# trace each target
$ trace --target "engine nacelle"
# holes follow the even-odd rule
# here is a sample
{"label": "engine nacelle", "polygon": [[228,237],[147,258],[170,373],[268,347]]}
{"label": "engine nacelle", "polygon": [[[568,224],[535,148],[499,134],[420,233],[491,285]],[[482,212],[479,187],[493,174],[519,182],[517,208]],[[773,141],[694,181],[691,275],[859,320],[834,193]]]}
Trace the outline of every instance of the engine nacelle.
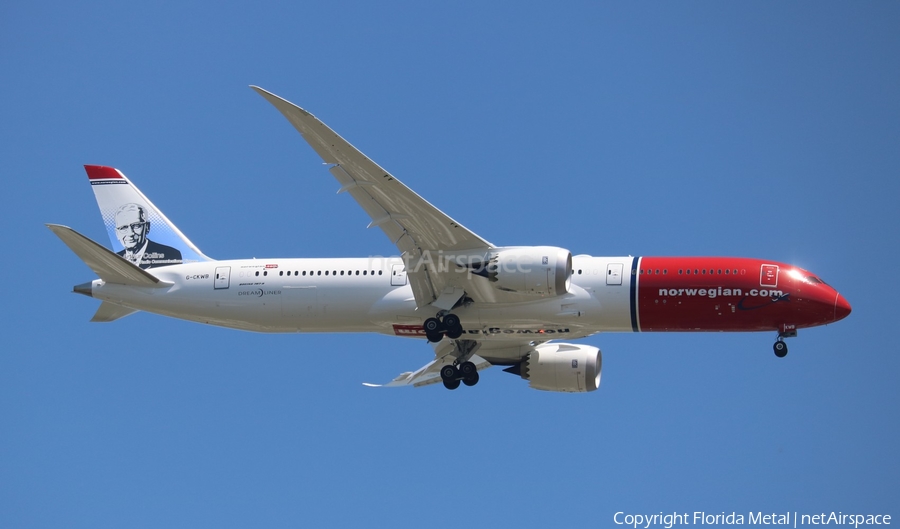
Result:
{"label": "engine nacelle", "polygon": [[520,366],[520,376],[528,381],[531,388],[548,391],[567,392],[589,392],[598,389],[601,377],[602,357],[600,350],[594,346],[560,343],[549,343],[536,346],[528,355]]}
{"label": "engine nacelle", "polygon": [[491,251],[481,274],[491,281],[494,288],[501,290],[536,296],[556,296],[568,293],[572,272],[572,254],[567,250],[555,247],[526,247],[501,248]]}

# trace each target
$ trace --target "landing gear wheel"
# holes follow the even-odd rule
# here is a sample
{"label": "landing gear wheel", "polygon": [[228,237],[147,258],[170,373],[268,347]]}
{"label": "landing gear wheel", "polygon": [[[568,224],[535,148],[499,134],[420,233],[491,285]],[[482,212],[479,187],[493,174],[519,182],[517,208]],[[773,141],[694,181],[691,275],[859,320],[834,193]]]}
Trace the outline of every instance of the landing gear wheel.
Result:
{"label": "landing gear wheel", "polygon": [[424,323],[423,328],[426,333],[440,333],[442,329],[442,324],[438,319],[434,318],[427,318]]}
{"label": "landing gear wheel", "polygon": [[456,366],[450,365],[446,365],[440,369],[440,375],[446,386],[448,381],[456,381],[458,386],[459,379],[460,377],[460,373]]}
{"label": "landing gear wheel", "polygon": [[440,342],[443,338],[443,334],[439,332],[433,333],[427,332],[426,330],[426,335],[429,342],[435,343]]}
{"label": "landing gear wheel", "polygon": [[460,321],[459,317],[453,314],[446,314],[443,319],[444,325],[449,329],[460,327]]}
{"label": "landing gear wheel", "polygon": [[473,386],[478,383],[480,377],[477,371],[477,368],[474,363],[469,361],[462,363],[459,367],[459,371],[463,378],[463,383],[467,386]]}
{"label": "landing gear wheel", "polygon": [[780,341],[776,341],[773,347],[774,352],[777,357],[782,358],[786,356],[788,352],[788,347],[783,341],[779,340]]}
{"label": "landing gear wheel", "polygon": [[443,317],[443,322],[448,338],[455,339],[459,338],[463,333],[463,331],[459,317],[453,314],[448,314]]}
{"label": "landing gear wheel", "polygon": [[453,390],[457,389],[460,385],[460,374],[458,369],[453,365],[446,365],[440,369],[440,375],[446,389]]}
{"label": "landing gear wheel", "polygon": [[462,377],[467,377],[472,374],[477,373],[477,369],[474,363],[469,361],[462,363],[459,367],[459,372],[464,376]]}

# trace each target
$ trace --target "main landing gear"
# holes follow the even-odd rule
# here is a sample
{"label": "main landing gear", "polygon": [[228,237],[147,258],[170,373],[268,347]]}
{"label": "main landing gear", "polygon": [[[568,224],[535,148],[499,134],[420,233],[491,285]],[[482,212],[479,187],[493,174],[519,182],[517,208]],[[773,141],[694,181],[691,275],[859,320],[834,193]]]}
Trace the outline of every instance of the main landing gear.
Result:
{"label": "main landing gear", "polygon": [[476,367],[474,363],[470,361],[462,362],[459,366],[452,364],[445,365],[440,371],[440,375],[444,385],[448,389],[453,390],[459,387],[461,382],[467,386],[473,386],[477,384],[479,380],[479,375]]}
{"label": "main landing gear", "polygon": [[[469,360],[481,346],[477,341],[466,339],[459,339],[464,333],[459,317],[443,310],[438,313],[436,318],[427,318],[422,326],[430,343],[440,343],[445,335],[452,340],[453,351],[451,354],[456,358],[452,364],[444,365],[440,370],[440,377],[446,389],[453,390],[458,389],[461,383],[467,386],[473,386],[477,384],[480,378],[478,373],[476,364]],[[436,351],[443,346],[437,345]]]}
{"label": "main landing gear", "polygon": [[463,331],[459,317],[453,314],[445,314],[442,319],[434,318],[429,318],[425,320],[423,327],[429,342],[438,342],[442,340],[444,335],[451,339],[456,339],[463,335]]}

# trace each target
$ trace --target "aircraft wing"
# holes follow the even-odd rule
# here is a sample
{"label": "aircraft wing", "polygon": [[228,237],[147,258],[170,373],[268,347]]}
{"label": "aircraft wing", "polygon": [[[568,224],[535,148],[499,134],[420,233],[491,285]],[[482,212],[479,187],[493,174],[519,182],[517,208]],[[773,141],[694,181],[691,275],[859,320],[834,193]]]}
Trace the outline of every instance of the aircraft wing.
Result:
{"label": "aircraft wing", "polygon": [[[341,185],[339,192],[348,192],[366,212],[372,220],[368,227],[379,227],[397,247],[408,263],[419,262],[421,258],[431,253],[435,254],[493,248],[493,245],[458,223],[414,192],[358,150],[309,112],[257,86],[251,87],[281,112],[325,162],[333,165],[329,170]],[[450,272],[438,270],[437,266],[426,265],[407,271],[418,308],[423,307],[436,300],[446,290],[462,287],[458,283],[472,279],[450,278]]]}

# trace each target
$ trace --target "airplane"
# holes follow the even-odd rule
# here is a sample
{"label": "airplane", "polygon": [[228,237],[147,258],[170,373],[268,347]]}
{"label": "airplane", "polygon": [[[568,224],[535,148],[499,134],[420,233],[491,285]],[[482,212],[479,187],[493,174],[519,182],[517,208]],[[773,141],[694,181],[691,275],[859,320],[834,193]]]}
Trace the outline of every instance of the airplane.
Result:
{"label": "airplane", "polygon": [[75,286],[73,291],[102,301],[91,322],[110,322],[140,311],[239,330],[284,333],[379,333],[429,341],[435,356],[424,366],[378,386],[422,386],[439,383],[450,389],[478,384],[482,369],[495,365],[528,381],[530,388],[560,392],[592,392],[600,386],[602,354],[598,347],[568,341],[608,332],[775,331],[774,353],[781,358],[789,352],[784,339],[797,336],[797,330],[837,322],[852,312],[846,299],[817,275],[798,267],[770,260],[734,257],[573,256],[569,250],[552,246],[497,246],[447,216],[375,163],[309,112],[257,86],[251,86],[289,121],[329,167],[342,192],[350,195],[371,218],[368,228],[379,227],[400,252],[400,257],[247,259],[218,261],[205,256],[122,172],[109,166],[84,166],[114,250],[110,250],[64,225],[46,224],[100,278]]}

